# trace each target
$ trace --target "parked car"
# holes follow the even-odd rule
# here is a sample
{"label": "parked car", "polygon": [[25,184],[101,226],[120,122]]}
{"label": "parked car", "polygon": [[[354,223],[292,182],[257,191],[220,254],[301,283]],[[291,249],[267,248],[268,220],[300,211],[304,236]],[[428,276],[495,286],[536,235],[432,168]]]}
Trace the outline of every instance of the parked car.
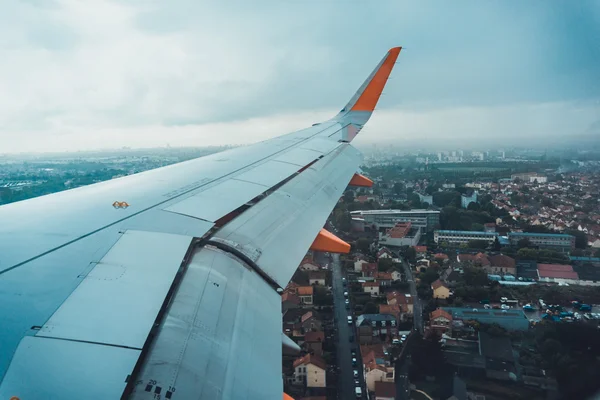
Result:
{"label": "parked car", "polygon": [[358,376],[358,370],[353,370],[353,376],[356,378],[358,378],[359,374]]}

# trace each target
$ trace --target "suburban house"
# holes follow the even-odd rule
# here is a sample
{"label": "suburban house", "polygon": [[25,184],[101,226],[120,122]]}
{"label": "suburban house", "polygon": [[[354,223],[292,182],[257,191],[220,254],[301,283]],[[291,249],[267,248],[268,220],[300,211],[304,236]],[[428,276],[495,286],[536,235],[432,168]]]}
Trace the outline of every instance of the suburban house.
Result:
{"label": "suburban house", "polygon": [[307,352],[312,353],[319,356],[322,356],[322,344],[324,340],[324,332],[320,331],[307,331],[304,337],[304,342],[303,346]]}
{"label": "suburban house", "polygon": [[313,287],[311,286],[299,286],[297,289],[297,293],[300,300],[301,304],[310,305],[314,304],[313,303]]}
{"label": "suburban house", "polygon": [[362,264],[362,276],[365,277],[374,277],[377,272],[378,272],[378,268],[377,263],[365,263],[367,264]]}
{"label": "suburban house", "polygon": [[313,330],[322,330],[322,323],[317,317],[313,311],[309,311],[302,315],[301,320],[302,329],[306,332]]}
{"label": "suburban house", "polygon": [[379,313],[382,314],[388,314],[392,315],[397,319],[395,320],[400,321],[402,315],[402,311],[401,307],[397,304],[390,305],[388,304],[379,304]]}
{"label": "suburban house", "polygon": [[383,247],[378,251],[377,256],[377,260],[379,260],[381,258],[387,258],[391,259],[395,257],[394,256],[392,252],[388,249],[385,247]]}
{"label": "suburban house", "polygon": [[318,271],[321,269],[317,264],[312,261],[308,261],[303,263],[299,266],[300,271],[301,270],[306,271]]}
{"label": "suburban house", "polygon": [[389,272],[376,272],[375,277],[376,281],[378,282],[380,286],[390,286],[393,280],[392,274]]}
{"label": "suburban house", "polygon": [[289,292],[284,292],[281,297],[282,301],[282,312],[284,312],[289,309],[292,308],[296,308],[298,307],[300,303],[300,299],[295,293]]}
{"label": "suburban house", "polygon": [[310,271],[309,274],[309,285],[318,285],[325,286],[326,282],[326,275],[325,271]]}
{"label": "suburban house", "polygon": [[494,274],[505,274],[516,275],[516,263],[514,259],[510,257],[505,255],[500,254],[488,257],[490,262],[490,266],[485,268],[486,272]]}
{"label": "suburban house", "polygon": [[293,365],[294,373],[293,383],[299,385],[306,384],[306,387],[319,387],[323,388],[326,387],[326,368],[327,366],[325,362],[320,356],[308,354],[294,361]]}
{"label": "suburban house", "polygon": [[400,271],[394,270],[393,269],[391,273],[392,281],[396,281],[401,279],[402,273],[401,275]]}
{"label": "suburban house", "polygon": [[379,283],[375,282],[363,282],[362,284],[363,292],[368,293],[370,293],[372,297],[377,297],[379,294]]}
{"label": "suburban house", "polygon": [[394,400],[396,395],[396,385],[392,382],[375,382],[375,400]]}
{"label": "suburban house", "polygon": [[414,248],[416,252],[416,257],[420,258],[428,256],[427,255],[427,246],[414,246]]}
{"label": "suburban house", "polygon": [[483,253],[479,253],[475,255],[469,254],[461,254],[457,255],[457,261],[474,265],[474,266],[489,267],[490,265],[490,261],[487,255]]}
{"label": "suburban house", "polygon": [[411,314],[414,312],[414,304],[412,296],[409,294],[400,293],[396,291],[386,293],[387,305],[398,305],[402,309]]}
{"label": "suburban house", "polygon": [[442,263],[446,263],[449,261],[449,257],[446,254],[442,253],[437,253],[432,256],[432,258],[435,260],[441,260]]}
{"label": "suburban house", "polygon": [[439,308],[430,313],[430,328],[440,333],[444,333],[451,329],[452,315],[446,311],[443,310]]}
{"label": "suburban house", "polygon": [[383,344],[376,344],[374,345],[361,345],[360,349],[363,362],[365,381],[367,387],[369,391],[374,391],[375,389],[376,382],[394,382],[394,367],[389,364],[386,360],[386,356],[384,352]]}
{"label": "suburban house", "polygon": [[362,272],[362,265],[364,264],[368,264],[368,261],[362,257],[357,257],[355,258],[354,267],[354,271],[357,272]]}
{"label": "suburban house", "polygon": [[363,327],[368,326],[371,328],[371,332],[372,336],[386,335],[389,337],[397,335],[397,325],[395,317],[393,315],[385,314],[362,314],[357,318],[356,323],[356,327]]}
{"label": "suburban house", "polygon": [[290,281],[284,290],[284,293],[288,292],[291,293],[297,294],[297,289],[300,285],[293,281]]}
{"label": "suburban house", "polygon": [[433,298],[442,299],[446,299],[450,296],[450,292],[448,287],[445,283],[438,279],[431,284],[431,288],[433,292]]}

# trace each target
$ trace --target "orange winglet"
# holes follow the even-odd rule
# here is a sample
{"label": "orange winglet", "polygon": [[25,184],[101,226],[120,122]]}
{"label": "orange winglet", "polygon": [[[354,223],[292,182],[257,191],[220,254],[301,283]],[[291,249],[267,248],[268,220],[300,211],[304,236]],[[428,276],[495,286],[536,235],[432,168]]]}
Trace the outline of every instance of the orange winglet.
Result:
{"label": "orange winglet", "polygon": [[335,253],[349,253],[351,246],[336,236],[324,229],[321,229],[310,248],[311,250],[316,251]]}
{"label": "orange winglet", "polygon": [[283,393],[283,400],[294,400],[293,398],[285,393]]}
{"label": "orange winglet", "polygon": [[372,187],[374,183],[373,182],[373,181],[366,177],[360,174],[356,173],[355,173],[350,182],[349,185],[363,187]]}
{"label": "orange winglet", "polygon": [[390,49],[387,56],[364,90],[363,92],[351,109],[353,111],[373,111],[378,101],[395,63],[402,47],[396,47],[391,49]]}

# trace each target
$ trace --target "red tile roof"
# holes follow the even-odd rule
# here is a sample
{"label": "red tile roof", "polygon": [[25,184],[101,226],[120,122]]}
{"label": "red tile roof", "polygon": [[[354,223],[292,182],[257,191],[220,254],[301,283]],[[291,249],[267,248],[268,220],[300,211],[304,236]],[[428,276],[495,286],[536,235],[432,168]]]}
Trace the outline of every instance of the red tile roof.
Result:
{"label": "red tile roof", "polygon": [[397,318],[400,316],[401,310],[399,305],[397,304],[390,305],[386,304],[380,304],[379,307],[379,313],[382,314],[388,314],[393,315]]}
{"label": "red tile roof", "polygon": [[578,274],[573,270],[572,266],[568,265],[556,264],[538,264],[538,272],[540,277],[547,278],[571,279],[575,280],[579,280]]}
{"label": "red tile roof", "polygon": [[311,311],[309,311],[302,315],[301,320],[302,323],[309,319],[313,317],[313,312]]}
{"label": "red tile roof", "polygon": [[323,342],[324,340],[324,332],[320,331],[310,331],[306,333],[304,338],[305,342]]}
{"label": "red tile roof", "polygon": [[427,252],[427,246],[414,246],[416,252]]}
{"label": "red tile roof", "polygon": [[387,235],[392,238],[404,238],[409,232],[411,228],[412,224],[411,222],[398,222],[395,226],[387,231]]}
{"label": "red tile roof", "polygon": [[441,287],[446,287],[447,289],[447,285],[442,281],[438,279],[439,280],[434,281],[431,285],[431,286],[433,289],[433,290],[437,289]]}
{"label": "red tile roof", "polygon": [[453,318],[452,318],[451,314],[444,310],[437,308],[439,309],[437,309],[430,313],[430,320],[432,320],[436,318],[443,317],[449,320],[450,321],[452,321]]}
{"label": "red tile roof", "polygon": [[446,254],[442,253],[437,253],[433,256],[435,260],[435,258],[439,258],[444,260],[448,259],[448,256]]}
{"label": "red tile roof", "polygon": [[300,286],[297,288],[297,292],[299,296],[304,296],[313,295],[313,287],[311,286]]}
{"label": "red tile roof", "polygon": [[492,266],[501,268],[514,269],[516,266],[515,260],[512,258],[508,256],[500,254],[501,255],[496,255],[489,257],[489,261]]}
{"label": "red tile roof", "polygon": [[375,384],[375,396],[378,397],[391,398],[395,398],[396,394],[396,384],[392,382],[388,382],[376,381]]}
{"label": "red tile roof", "polygon": [[392,280],[392,274],[389,272],[378,272],[375,274],[375,278],[379,280]]}
{"label": "red tile roof", "polygon": [[282,302],[288,301],[292,303],[297,305],[300,304],[300,300],[297,295],[291,292],[284,292],[282,296],[281,295]]}
{"label": "red tile roof", "polygon": [[307,355],[295,360],[293,364],[294,369],[295,368],[300,365],[303,365],[312,364],[324,370],[328,367],[325,361],[320,357],[316,355],[307,354]]}

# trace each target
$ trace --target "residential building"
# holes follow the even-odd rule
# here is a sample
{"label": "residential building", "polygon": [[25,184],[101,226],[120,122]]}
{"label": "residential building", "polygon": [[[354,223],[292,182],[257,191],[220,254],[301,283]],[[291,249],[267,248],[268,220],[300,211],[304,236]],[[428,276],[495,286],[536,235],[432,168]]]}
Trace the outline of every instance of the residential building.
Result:
{"label": "residential building", "polygon": [[297,288],[297,292],[299,299],[300,297],[300,303],[306,305],[312,305],[313,303],[313,290],[314,290],[312,286],[300,286]]}
{"label": "residential building", "polygon": [[310,271],[309,274],[309,285],[318,285],[325,286],[326,282],[326,272],[324,271]]}
{"label": "residential building", "polygon": [[413,226],[422,228],[422,232],[432,232],[439,223],[439,219],[440,211],[420,209],[415,209],[411,210],[371,210],[351,211],[351,217],[363,217],[363,227],[379,231],[393,227],[398,222],[411,222]]}
{"label": "residential building", "polygon": [[396,395],[396,385],[392,382],[375,382],[375,400],[394,400]]}
{"label": "residential building", "polygon": [[317,264],[312,261],[304,261],[299,267],[300,270],[307,271],[318,271],[321,269]]}
{"label": "residential building", "polygon": [[481,252],[475,255],[471,254],[457,254],[457,261],[463,263],[467,263],[475,266],[484,267],[490,267],[491,263],[487,255]]}
{"label": "residential building", "polygon": [[470,203],[477,203],[477,196],[478,194],[476,190],[474,190],[469,192],[461,195],[461,207],[467,209]]}
{"label": "residential building", "polygon": [[365,259],[361,257],[356,257],[354,264],[354,271],[357,272],[362,272],[362,268],[363,264],[368,264],[368,261]]}
{"label": "residential building", "polygon": [[510,257],[505,255],[500,254],[488,257],[490,265],[486,268],[486,272],[490,273],[499,274],[509,274],[515,276],[516,274],[516,263],[514,259]]}
{"label": "residential building", "polygon": [[453,321],[453,326],[459,321],[475,320],[484,323],[491,324],[495,323],[503,327],[508,330],[529,330],[529,321],[523,311],[518,309],[500,310],[480,308],[474,309],[466,308],[442,307],[443,310],[451,314]]}
{"label": "residential building", "polygon": [[378,270],[378,265],[375,263],[363,263],[362,266],[362,276],[365,277],[373,277],[377,274]]}
{"label": "residential building", "polygon": [[378,252],[377,254],[377,258],[378,260],[381,258],[388,258],[390,259],[394,258],[394,254],[387,248],[386,247],[382,247]]}
{"label": "residential building", "polygon": [[281,297],[282,301],[282,312],[284,312],[291,308],[297,308],[300,304],[300,299],[295,293],[289,292],[284,292]]}
{"label": "residential building", "polygon": [[356,323],[356,327],[370,327],[372,336],[386,335],[389,337],[395,336],[397,333],[397,325],[395,317],[393,315],[383,314],[362,314],[357,318]]}
{"label": "residential building", "polygon": [[307,332],[313,330],[318,330],[318,331],[322,330],[322,323],[313,311],[308,311],[302,315],[301,320],[301,324],[304,331]]}
{"label": "residential building", "polygon": [[363,282],[362,284],[363,292],[368,293],[373,297],[377,297],[379,294],[379,283],[375,282]]}
{"label": "residential building", "polygon": [[394,227],[389,229],[385,234],[380,236],[380,243],[391,247],[414,246],[418,243],[421,236],[421,229],[417,227],[413,227],[411,222],[398,222]]}
{"label": "residential building", "polygon": [[427,246],[414,246],[416,253],[416,257],[426,257],[427,255]]}
{"label": "residential building", "polygon": [[402,309],[401,309],[400,305],[396,304],[391,305],[389,304],[379,304],[379,313],[382,314],[388,314],[392,315],[397,319],[395,320],[400,321],[402,313]]}
{"label": "residential building", "polygon": [[410,314],[414,313],[414,302],[412,297],[410,294],[406,294],[395,291],[386,293],[386,299],[388,305],[398,305],[401,309],[403,311]]}
{"label": "residential building", "polygon": [[390,286],[393,280],[393,278],[392,273],[388,272],[377,272],[375,275],[375,279],[378,284],[383,287]]}
{"label": "residential building", "polygon": [[551,249],[567,253],[575,248],[575,237],[571,235],[565,234],[532,233],[523,232],[510,232],[508,236],[510,244],[517,247],[519,241],[523,239],[528,239],[531,243],[533,245],[537,247]]}
{"label": "residential building", "polygon": [[312,353],[319,356],[322,356],[322,344],[324,340],[324,332],[320,331],[309,331],[305,333],[303,346],[307,352]]}
{"label": "residential building", "polygon": [[448,243],[450,245],[459,245],[463,243],[467,243],[473,240],[483,240],[489,243],[489,244],[493,244],[497,237],[499,236],[497,232],[468,231],[441,230],[435,230],[434,233],[434,240],[436,244],[440,244],[444,242]]}
{"label": "residential building", "polygon": [[448,286],[442,281],[438,279],[431,284],[431,286],[433,293],[433,298],[440,299],[446,299],[450,296],[450,292]]}
{"label": "residential building", "polygon": [[361,345],[360,348],[365,380],[366,385],[369,391],[374,391],[376,382],[394,382],[394,368],[387,359],[383,345],[380,342],[379,344],[369,345]]}
{"label": "residential building", "polygon": [[400,271],[396,270],[392,270],[391,274],[392,280],[393,282],[401,279],[402,275]]}
{"label": "residential building", "polygon": [[439,308],[430,313],[430,328],[440,333],[444,333],[451,330],[452,315],[446,311],[440,308]]}
{"label": "residential building", "polygon": [[326,370],[327,366],[324,360],[320,356],[308,354],[294,361],[293,365],[294,373],[293,383],[297,385],[305,384],[309,388],[318,388],[316,387],[325,388],[326,386]]}

